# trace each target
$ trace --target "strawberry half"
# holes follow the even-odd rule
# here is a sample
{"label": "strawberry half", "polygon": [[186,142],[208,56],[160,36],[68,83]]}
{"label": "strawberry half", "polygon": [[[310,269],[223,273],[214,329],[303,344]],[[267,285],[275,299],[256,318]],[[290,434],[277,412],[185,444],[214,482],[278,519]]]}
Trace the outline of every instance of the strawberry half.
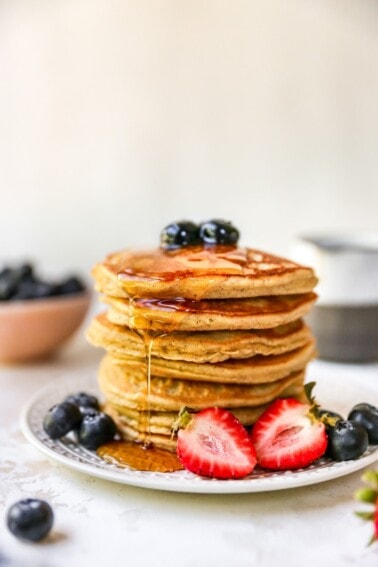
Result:
{"label": "strawberry half", "polygon": [[250,437],[246,430],[233,414],[226,410],[214,407],[192,414],[185,410],[180,413],[176,429],[180,428],[178,432],[177,451],[178,456],[184,467],[191,472],[204,476],[220,479],[237,479],[245,476],[252,472],[256,464],[256,453]]}
{"label": "strawberry half", "polygon": [[270,405],[253,426],[252,435],[252,440],[255,446],[258,464],[264,468],[276,470],[284,470],[302,468],[324,455],[327,445],[327,437],[324,423],[317,418],[312,405],[300,402],[292,398],[285,399],[278,399]]}

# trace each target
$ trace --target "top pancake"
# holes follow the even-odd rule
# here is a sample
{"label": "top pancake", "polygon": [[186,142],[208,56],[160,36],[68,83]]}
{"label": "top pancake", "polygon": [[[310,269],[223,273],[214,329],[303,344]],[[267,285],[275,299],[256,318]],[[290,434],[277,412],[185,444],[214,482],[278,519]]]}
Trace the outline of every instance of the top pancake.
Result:
{"label": "top pancake", "polygon": [[299,265],[289,260],[257,250],[232,246],[191,246],[168,251],[159,248],[151,251],[137,251],[125,250],[108,255],[104,262],[96,264],[93,270],[97,290],[113,297],[131,297],[164,299],[178,297],[195,300],[208,299],[246,298],[262,296],[308,293],[313,290],[317,282],[316,276],[311,268]]}

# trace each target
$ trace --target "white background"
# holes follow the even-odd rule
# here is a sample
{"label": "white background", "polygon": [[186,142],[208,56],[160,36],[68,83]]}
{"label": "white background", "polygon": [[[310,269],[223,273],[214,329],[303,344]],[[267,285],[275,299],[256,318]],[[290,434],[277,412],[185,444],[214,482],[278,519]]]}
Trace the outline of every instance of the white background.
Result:
{"label": "white background", "polygon": [[128,246],[156,246],[161,228],[170,221],[186,218],[198,221],[219,216],[233,221],[242,231],[242,243],[285,254],[295,234],[312,231],[376,229],[378,204],[378,3],[374,0],[215,1],[181,0],[0,0],[0,261],[34,258],[44,271],[75,269],[85,272],[108,252]]}

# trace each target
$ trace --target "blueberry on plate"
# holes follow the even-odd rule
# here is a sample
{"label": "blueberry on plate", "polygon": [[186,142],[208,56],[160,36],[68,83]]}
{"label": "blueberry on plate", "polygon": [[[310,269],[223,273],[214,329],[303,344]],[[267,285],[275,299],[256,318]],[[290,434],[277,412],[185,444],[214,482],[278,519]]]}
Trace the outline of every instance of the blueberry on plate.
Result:
{"label": "blueberry on plate", "polygon": [[[323,408],[318,409],[318,414],[325,426],[326,430],[328,436],[339,420],[344,420],[343,416],[337,412]],[[328,442],[325,454],[325,456],[330,457],[330,445]]]}
{"label": "blueberry on plate", "polygon": [[365,428],[368,434],[370,444],[378,444],[378,408],[370,404],[366,403],[359,403],[353,407],[348,416],[348,419],[357,422]]}
{"label": "blueberry on plate", "polygon": [[68,395],[64,400],[64,401],[72,403],[80,407],[88,407],[96,409],[99,409],[99,402],[97,397],[93,395],[89,394],[85,392],[79,392],[72,394]]}
{"label": "blueberry on plate", "polygon": [[200,244],[199,231],[199,226],[190,221],[181,221],[179,222],[171,223],[162,230],[160,237],[161,246],[165,249],[173,249]]}
{"label": "blueberry on plate", "polygon": [[45,416],[43,422],[43,429],[50,438],[55,439],[59,439],[71,431],[77,428],[82,420],[82,416],[78,406],[69,402],[65,401],[52,407],[51,407]]}
{"label": "blueberry on plate", "polygon": [[339,419],[334,427],[329,430],[328,435],[328,440],[327,455],[336,461],[354,460],[361,456],[367,448],[369,443],[368,435],[364,427],[355,421]]}
{"label": "blueberry on plate", "polygon": [[78,434],[79,443],[88,450],[96,450],[99,446],[112,440],[114,437],[117,431],[115,423],[111,417],[105,413],[94,410],[92,413],[87,413],[82,419]]}
{"label": "blueberry on plate", "polygon": [[35,542],[41,540],[48,534],[52,527],[54,519],[53,511],[50,505],[46,502],[42,500],[29,498],[17,502],[11,506],[7,513],[6,521],[8,527],[12,534],[18,538]]}
{"label": "blueberry on plate", "polygon": [[213,245],[235,245],[239,238],[239,232],[230,222],[222,220],[214,219],[201,224],[199,232],[201,240],[206,244]]}
{"label": "blueberry on plate", "polygon": [[[78,406],[81,414],[82,418],[87,415],[92,415],[100,412],[100,410],[90,406]],[[81,423],[81,421],[79,425],[80,427]]]}

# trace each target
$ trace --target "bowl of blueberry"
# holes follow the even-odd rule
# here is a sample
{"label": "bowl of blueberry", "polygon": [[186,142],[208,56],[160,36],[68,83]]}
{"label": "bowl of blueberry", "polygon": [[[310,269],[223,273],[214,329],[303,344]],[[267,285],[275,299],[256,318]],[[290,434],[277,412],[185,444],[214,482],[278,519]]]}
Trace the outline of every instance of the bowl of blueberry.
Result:
{"label": "bowl of blueberry", "polygon": [[85,317],[91,302],[91,294],[87,287],[79,277],[73,275],[53,281],[43,279],[37,274],[33,265],[29,263],[25,263],[15,266],[6,266],[0,269],[0,362],[22,362],[47,356],[58,350],[79,328]]}

